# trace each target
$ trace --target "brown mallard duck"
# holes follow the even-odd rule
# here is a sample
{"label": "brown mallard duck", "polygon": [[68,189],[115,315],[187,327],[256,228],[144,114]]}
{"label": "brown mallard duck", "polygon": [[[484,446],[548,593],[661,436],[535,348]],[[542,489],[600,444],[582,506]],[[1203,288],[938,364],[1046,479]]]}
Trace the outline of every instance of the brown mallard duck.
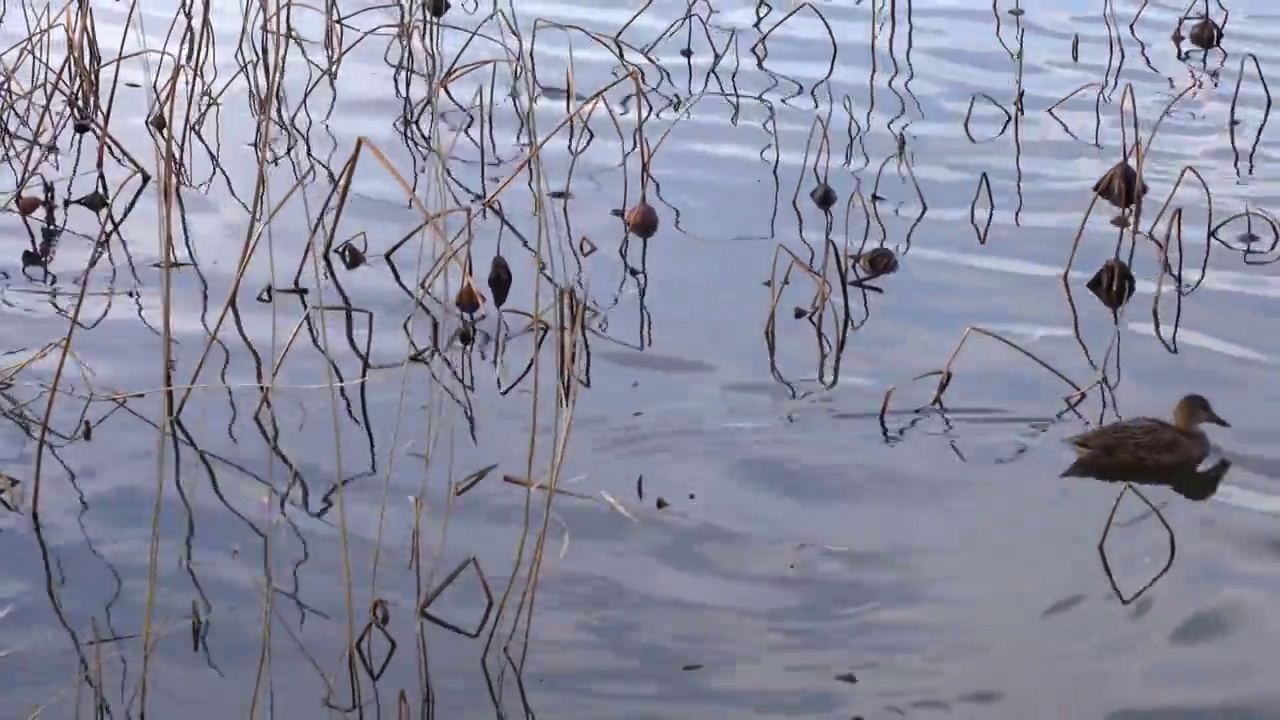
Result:
{"label": "brown mallard duck", "polygon": [[1210,449],[1209,440],[1200,426],[1206,422],[1230,428],[1229,423],[1217,415],[1206,398],[1198,394],[1189,394],[1179,400],[1174,410],[1172,423],[1154,418],[1138,418],[1111,423],[1070,438],[1066,441],[1079,453],[1079,457],[1062,473],[1060,477],[1091,477],[1105,479],[1112,475],[1120,476],[1145,471],[1158,472],[1182,468],[1194,468],[1208,456]]}

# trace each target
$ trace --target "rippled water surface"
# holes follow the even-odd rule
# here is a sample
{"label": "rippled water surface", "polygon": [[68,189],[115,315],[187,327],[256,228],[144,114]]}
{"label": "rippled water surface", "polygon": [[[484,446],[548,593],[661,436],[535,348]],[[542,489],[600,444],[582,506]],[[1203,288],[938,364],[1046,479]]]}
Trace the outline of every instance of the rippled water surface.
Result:
{"label": "rippled water surface", "polygon": [[[1259,74],[1280,66],[1280,15],[1262,0],[1212,3],[1226,50],[1177,49],[1170,37],[1185,7],[1162,2],[965,3],[919,0],[818,2],[779,22],[795,4],[701,3],[516,3],[501,22],[465,1],[424,31],[425,8],[337,2],[327,33],[321,6],[213,4],[187,12],[169,1],[92,4],[92,39],[67,9],[51,34],[36,10],[5,9],[6,193],[41,194],[28,163],[64,198],[88,194],[101,164],[110,211],[54,204],[60,235],[48,278],[17,260],[38,239],[44,214],[3,213],[4,410],[0,471],[20,482],[0,520],[0,659],[8,718],[103,715],[109,717],[433,717],[652,718],[665,717],[1280,718],[1273,659],[1280,642],[1280,462],[1273,441],[1280,335],[1269,332],[1280,296],[1266,219],[1254,217],[1255,252],[1243,253],[1244,218],[1210,229],[1243,210],[1277,211],[1277,140]],[[1070,460],[1062,439],[1117,417],[1164,415],[1185,392],[1203,392],[1233,427],[1209,432],[1232,468],[1208,502],[1190,502],[1168,488],[1144,489],[1176,535],[1175,562],[1135,603],[1118,601],[1097,549],[1120,486],[1057,476]],[[1132,87],[1149,186],[1132,259],[1137,294],[1116,318],[1084,286],[1121,237],[1110,206],[1090,207],[1092,185],[1124,152],[1121,98]],[[1110,570],[1126,600],[1166,564],[1170,541],[1155,515],[1126,493],[1106,545]],[[478,285],[499,248],[516,277],[501,320],[489,300],[467,347],[453,302],[468,247]],[[652,160],[648,196],[662,227],[644,244],[610,211],[637,203],[642,169],[633,142],[639,103]],[[842,294],[836,258],[881,245],[898,253],[899,271]],[[929,404],[941,370],[971,325],[999,334],[1056,368],[1069,384],[990,336],[968,335],[940,408]],[[1185,295],[1160,268],[1157,244],[1180,208]],[[98,47],[102,67],[92,85],[75,62],[60,68],[70,36]],[[101,94],[92,133],[72,133],[69,97],[86,98]],[[558,364],[575,346],[572,409],[557,402]],[[839,198],[828,217],[807,196],[823,173]],[[416,619],[418,606],[461,567],[429,612],[458,631]],[[359,246],[369,262],[350,271],[326,242]],[[558,481],[553,502],[502,478]],[[555,303],[559,287],[588,301],[581,319]],[[1076,416],[1063,407],[1073,385],[1091,390]],[[57,140],[58,154],[31,153],[30,136]],[[821,273],[830,285],[822,314],[812,311]],[[173,103],[165,133],[146,121]],[[549,331],[537,349],[532,312]],[[164,423],[168,383],[177,421]]]}

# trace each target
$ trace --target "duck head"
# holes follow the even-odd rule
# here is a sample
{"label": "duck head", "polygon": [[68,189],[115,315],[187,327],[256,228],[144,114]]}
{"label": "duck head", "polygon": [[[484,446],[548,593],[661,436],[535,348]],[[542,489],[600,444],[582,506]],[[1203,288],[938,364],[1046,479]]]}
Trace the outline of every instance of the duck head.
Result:
{"label": "duck head", "polygon": [[1229,423],[1216,414],[1208,400],[1204,396],[1197,394],[1190,394],[1183,397],[1177,404],[1174,411],[1174,424],[1183,429],[1193,429],[1204,423],[1208,423],[1226,427],[1231,427]]}

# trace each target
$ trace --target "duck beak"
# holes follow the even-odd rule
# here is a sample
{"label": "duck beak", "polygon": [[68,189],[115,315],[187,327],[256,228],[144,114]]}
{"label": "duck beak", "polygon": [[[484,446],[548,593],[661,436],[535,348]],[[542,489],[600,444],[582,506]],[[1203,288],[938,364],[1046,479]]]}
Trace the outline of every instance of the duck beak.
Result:
{"label": "duck beak", "polygon": [[1231,427],[1231,425],[1212,411],[1209,411],[1209,416],[1206,421],[1224,427]]}

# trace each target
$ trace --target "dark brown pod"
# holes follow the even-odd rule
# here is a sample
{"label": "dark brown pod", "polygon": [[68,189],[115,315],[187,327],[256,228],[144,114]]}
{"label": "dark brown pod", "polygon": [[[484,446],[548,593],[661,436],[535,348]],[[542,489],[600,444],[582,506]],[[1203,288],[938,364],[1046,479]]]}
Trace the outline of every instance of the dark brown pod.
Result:
{"label": "dark brown pod", "polygon": [[20,195],[16,201],[16,207],[19,213],[24,216],[28,216],[39,210],[44,205],[43,200],[35,196],[29,195]]}
{"label": "dark brown pod", "polygon": [[[1136,202],[1138,195],[1136,191],[1138,186],[1137,172],[1127,160],[1122,160],[1110,169],[1094,184],[1093,189],[1095,193],[1115,206],[1124,209],[1128,209]],[[1144,197],[1148,192],[1148,186],[1144,179],[1141,183],[1140,193]]]}
{"label": "dark brown pod", "polygon": [[627,211],[624,221],[627,228],[630,232],[645,240],[650,239],[657,231],[659,227],[659,218],[655,209],[646,202],[642,201]]}
{"label": "dark brown pod", "polygon": [[501,308],[508,298],[513,279],[512,273],[508,263],[503,256],[497,253],[492,260],[487,282],[496,308]]}
{"label": "dark brown pod", "polygon": [[148,120],[148,125],[154,129],[157,133],[163,133],[167,128],[167,121],[163,114],[158,109]]}
{"label": "dark brown pod", "polygon": [[21,254],[21,264],[24,269],[31,267],[45,267],[45,259],[36,251],[29,249],[24,249]]}
{"label": "dark brown pod", "polygon": [[471,315],[479,311],[483,300],[475,288],[472,280],[468,277],[459,290],[455,298],[455,304],[459,311],[465,314]]}
{"label": "dark brown pod", "polygon": [[334,251],[347,270],[354,270],[364,265],[367,261],[365,253],[349,241],[341,245]]}
{"label": "dark brown pod", "polygon": [[428,4],[428,11],[432,17],[438,19],[443,17],[451,8],[451,3],[447,0],[430,0]]}
{"label": "dark brown pod", "polygon": [[865,272],[874,277],[891,274],[897,271],[899,266],[898,260],[894,251],[884,247],[878,247],[857,255],[858,266]]}
{"label": "dark brown pod", "polygon": [[79,119],[73,122],[73,132],[76,134],[83,134],[88,133],[92,128],[92,124],[87,120],[83,119]]}
{"label": "dark brown pod", "polygon": [[1086,286],[1094,296],[1107,307],[1112,310],[1117,310],[1124,305],[1133,294],[1136,287],[1136,281],[1128,265],[1123,261],[1116,258],[1112,258],[1107,260],[1088,282]]}
{"label": "dark brown pod", "polygon": [[1188,38],[1193,45],[1203,50],[1209,50],[1220,46],[1223,33],[1222,29],[1211,19],[1207,17],[1201,17],[1199,21],[1193,25],[1189,33]]}
{"label": "dark brown pod", "polygon": [[826,183],[823,182],[816,185],[810,193],[810,198],[821,210],[826,211],[830,210],[838,200],[838,196],[832,187]]}
{"label": "dark brown pod", "polygon": [[96,213],[106,208],[109,204],[109,200],[104,194],[99,191],[95,190],[82,197],[69,201],[69,204],[74,204],[82,206]]}
{"label": "dark brown pod", "polygon": [[793,315],[795,319],[802,319],[806,317],[810,314],[810,310],[799,306],[796,306],[793,310]]}

